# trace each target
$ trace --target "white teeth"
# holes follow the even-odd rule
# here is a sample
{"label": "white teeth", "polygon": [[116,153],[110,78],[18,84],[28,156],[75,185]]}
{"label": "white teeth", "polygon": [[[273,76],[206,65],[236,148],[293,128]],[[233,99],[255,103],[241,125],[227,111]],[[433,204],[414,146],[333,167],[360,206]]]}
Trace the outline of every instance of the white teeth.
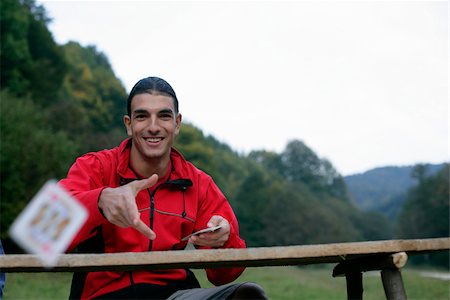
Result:
{"label": "white teeth", "polygon": [[153,138],[146,138],[144,139],[148,142],[154,143],[158,142],[162,140],[163,139],[159,137],[155,137]]}

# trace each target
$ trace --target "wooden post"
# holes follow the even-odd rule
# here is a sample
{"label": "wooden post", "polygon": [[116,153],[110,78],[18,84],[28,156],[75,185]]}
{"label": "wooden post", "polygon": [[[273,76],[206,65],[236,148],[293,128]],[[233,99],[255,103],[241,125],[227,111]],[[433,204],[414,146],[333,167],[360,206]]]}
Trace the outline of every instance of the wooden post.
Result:
{"label": "wooden post", "polygon": [[348,299],[362,299],[363,293],[363,289],[362,272],[374,270],[382,270],[383,285],[387,299],[403,300],[407,298],[405,293],[401,276],[399,269],[405,265],[408,257],[405,252],[400,252],[389,255],[383,255],[363,257],[344,261],[335,266],[333,273],[333,277],[342,276],[346,277]]}
{"label": "wooden post", "polygon": [[362,272],[350,272],[345,274],[346,279],[347,291],[347,296],[348,300],[362,300],[363,298],[363,277]]}
{"label": "wooden post", "polygon": [[406,300],[407,298],[402,279],[401,273],[399,269],[385,269],[381,271],[381,275],[383,286],[385,291],[386,299],[389,300]]}

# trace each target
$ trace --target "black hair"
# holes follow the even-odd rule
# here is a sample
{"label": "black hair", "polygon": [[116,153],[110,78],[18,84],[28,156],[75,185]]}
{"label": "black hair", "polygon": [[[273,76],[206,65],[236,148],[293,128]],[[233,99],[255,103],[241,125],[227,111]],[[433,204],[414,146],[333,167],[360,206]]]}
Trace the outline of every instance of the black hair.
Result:
{"label": "black hair", "polygon": [[127,112],[130,117],[131,115],[131,103],[134,96],[138,94],[149,93],[151,94],[152,92],[169,96],[173,98],[175,108],[175,112],[177,115],[179,110],[178,105],[178,100],[176,96],[175,92],[169,83],[163,79],[158,77],[148,77],[140,80],[134,85],[128,97],[127,102]]}

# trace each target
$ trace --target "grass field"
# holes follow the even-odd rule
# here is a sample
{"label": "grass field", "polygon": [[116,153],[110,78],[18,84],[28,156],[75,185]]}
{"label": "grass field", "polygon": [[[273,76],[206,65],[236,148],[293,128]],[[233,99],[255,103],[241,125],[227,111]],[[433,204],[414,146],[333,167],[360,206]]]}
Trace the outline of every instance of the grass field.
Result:
{"label": "grass field", "polygon": [[[254,281],[263,286],[270,299],[279,300],[322,299],[346,299],[346,287],[345,278],[332,278],[331,274],[333,265],[323,266],[281,267],[248,268],[237,281]],[[67,299],[69,293],[71,274],[67,273],[8,273],[4,294],[4,300],[25,299]],[[422,277],[423,270],[406,267],[402,272],[408,299],[428,299],[433,300],[450,299],[450,281],[446,280]],[[385,299],[384,293],[379,272],[369,272],[364,274],[364,299]],[[203,287],[211,286],[207,281],[202,270],[194,270]]]}

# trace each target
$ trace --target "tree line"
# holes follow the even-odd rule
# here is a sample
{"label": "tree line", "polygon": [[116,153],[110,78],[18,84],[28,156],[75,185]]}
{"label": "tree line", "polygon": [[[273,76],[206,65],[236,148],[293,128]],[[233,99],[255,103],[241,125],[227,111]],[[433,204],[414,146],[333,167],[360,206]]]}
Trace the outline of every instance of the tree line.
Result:
{"label": "tree line", "polygon": [[[113,72],[107,57],[94,46],[83,46],[74,41],[58,46],[48,29],[49,19],[44,8],[31,0],[3,0],[1,4],[0,16],[1,42],[1,137],[0,152],[1,198],[0,238],[8,240],[7,230],[12,222],[47,179],[64,177],[74,160],[83,153],[117,146],[126,136],[121,119],[126,111],[126,89]],[[239,220],[241,234],[250,246],[292,245],[373,240],[396,238],[448,236],[448,168],[433,177],[423,177],[410,193],[398,220],[390,220],[380,212],[364,212],[355,207],[350,198],[343,178],[328,160],[319,157],[301,140],[290,140],[281,154],[258,149],[246,155],[238,153],[212,136],[207,136],[195,125],[185,123],[175,145],[186,158],[211,175],[228,198]]]}

